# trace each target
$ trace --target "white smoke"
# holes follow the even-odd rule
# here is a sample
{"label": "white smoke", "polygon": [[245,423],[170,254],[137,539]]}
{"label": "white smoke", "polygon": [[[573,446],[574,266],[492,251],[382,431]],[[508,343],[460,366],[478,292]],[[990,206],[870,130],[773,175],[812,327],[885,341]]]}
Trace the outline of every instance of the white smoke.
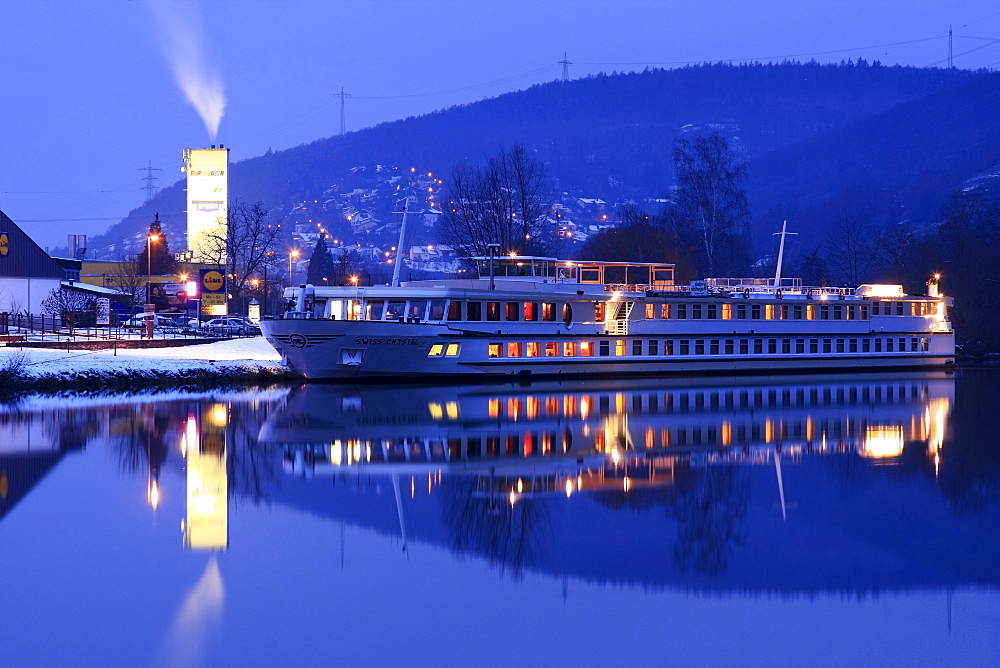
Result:
{"label": "white smoke", "polygon": [[194,0],[148,0],[146,4],[162,28],[164,35],[161,45],[177,83],[201,117],[212,141],[216,139],[218,128],[225,111],[226,102],[220,70],[218,64],[207,49],[207,42],[199,9]]}
{"label": "white smoke", "polygon": [[173,666],[189,666],[202,664],[206,647],[207,636],[221,626],[225,589],[216,557],[212,555],[201,578],[188,595],[176,616],[169,635],[164,645],[162,656],[164,665]]}

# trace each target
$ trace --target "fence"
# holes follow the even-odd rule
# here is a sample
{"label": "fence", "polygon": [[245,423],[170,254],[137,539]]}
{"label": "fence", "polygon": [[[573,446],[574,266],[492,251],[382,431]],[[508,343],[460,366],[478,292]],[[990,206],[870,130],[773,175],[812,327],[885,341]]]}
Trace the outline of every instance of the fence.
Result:
{"label": "fence", "polygon": [[[99,340],[136,339],[145,337],[144,327],[139,326],[92,326],[80,327],[64,322],[61,317],[42,314],[10,313],[0,312],[0,335],[29,337],[34,340]],[[153,338],[231,338],[255,335],[244,333],[222,332],[206,328],[182,326],[162,325],[154,328]]]}

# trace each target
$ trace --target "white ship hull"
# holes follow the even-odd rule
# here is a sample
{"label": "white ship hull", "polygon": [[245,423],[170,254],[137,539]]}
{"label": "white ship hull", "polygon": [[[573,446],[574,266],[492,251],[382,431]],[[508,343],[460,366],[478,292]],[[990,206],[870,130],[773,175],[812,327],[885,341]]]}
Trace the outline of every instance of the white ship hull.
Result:
{"label": "white ship hull", "polygon": [[[779,288],[758,283],[730,283],[696,291],[662,279],[664,265],[628,265],[625,276],[645,268],[648,284],[608,284],[605,280],[611,269],[620,269],[624,263],[571,264],[544,258],[510,267],[530,272],[493,279],[425,281],[397,286],[299,288],[286,291],[290,308],[285,317],[260,321],[263,332],[289,368],[309,379],[419,378],[476,377],[640,375],[930,368],[954,364],[954,335],[947,312],[950,300],[933,290],[927,295],[905,296],[900,286],[863,286],[857,289],[804,288],[797,284]],[[591,271],[595,282],[584,281]]]}

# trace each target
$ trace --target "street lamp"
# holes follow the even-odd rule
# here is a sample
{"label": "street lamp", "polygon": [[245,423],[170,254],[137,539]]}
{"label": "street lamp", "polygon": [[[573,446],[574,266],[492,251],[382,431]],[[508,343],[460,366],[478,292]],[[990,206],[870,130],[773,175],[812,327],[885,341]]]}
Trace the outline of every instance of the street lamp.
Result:
{"label": "street lamp", "polygon": [[151,282],[151,243],[159,240],[159,235],[155,234],[152,234],[147,237],[147,272],[146,299],[147,303],[151,303],[151,296],[150,292]]}
{"label": "street lamp", "polygon": [[296,259],[298,258],[300,253],[299,250],[291,250],[288,255],[289,268],[288,273],[289,279],[288,277],[290,287],[294,285],[293,274],[293,258]]}
{"label": "street lamp", "polygon": [[[159,240],[159,235],[155,234],[151,234],[147,236],[147,272],[146,295],[146,304],[152,304],[151,289],[151,243]],[[147,319],[145,330],[148,336],[152,339],[152,319]]]}

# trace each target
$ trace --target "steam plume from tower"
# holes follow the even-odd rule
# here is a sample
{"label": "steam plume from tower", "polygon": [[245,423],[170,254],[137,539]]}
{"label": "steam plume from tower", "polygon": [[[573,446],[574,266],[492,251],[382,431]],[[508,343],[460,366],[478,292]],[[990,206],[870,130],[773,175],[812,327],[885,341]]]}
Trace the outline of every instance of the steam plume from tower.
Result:
{"label": "steam plume from tower", "polygon": [[225,112],[226,100],[220,71],[216,62],[210,58],[206,48],[206,40],[198,7],[190,0],[149,0],[147,4],[163,30],[164,36],[162,43],[165,55],[177,83],[201,117],[212,141],[216,138],[220,122]]}

